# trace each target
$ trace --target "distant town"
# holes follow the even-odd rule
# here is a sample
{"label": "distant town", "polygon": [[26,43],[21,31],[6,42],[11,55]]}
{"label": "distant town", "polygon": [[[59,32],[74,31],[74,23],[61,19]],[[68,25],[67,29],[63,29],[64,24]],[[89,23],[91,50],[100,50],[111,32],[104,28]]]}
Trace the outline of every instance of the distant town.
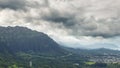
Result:
{"label": "distant town", "polygon": [[120,63],[120,54],[111,54],[113,53],[109,54],[104,53],[103,55],[97,55],[88,57],[91,59],[89,60],[95,62],[100,63]]}

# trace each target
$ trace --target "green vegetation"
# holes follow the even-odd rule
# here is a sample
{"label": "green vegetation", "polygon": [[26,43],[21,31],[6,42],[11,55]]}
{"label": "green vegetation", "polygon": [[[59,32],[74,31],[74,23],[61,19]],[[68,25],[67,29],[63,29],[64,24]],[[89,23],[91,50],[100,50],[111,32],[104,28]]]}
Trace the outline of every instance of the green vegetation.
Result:
{"label": "green vegetation", "polygon": [[[16,59],[14,58],[10,59],[5,61],[4,57],[3,59],[0,59],[3,61],[0,61],[0,68],[30,68],[30,61],[32,62],[32,67],[31,68],[119,68],[120,66],[120,64],[116,63],[107,64],[105,63],[100,63],[90,62],[86,62],[83,60],[79,60],[78,58],[80,57],[78,56],[79,57],[71,56],[64,58],[55,58],[54,56],[54,59],[50,58],[43,57],[45,58],[41,57],[35,57],[35,56],[32,58],[27,58],[29,59],[23,58],[28,55],[25,55],[21,57]],[[10,61],[11,59],[12,61],[13,62]]]}
{"label": "green vegetation", "polygon": [[94,65],[96,63],[94,62],[85,62],[85,64],[90,65]]}
{"label": "green vegetation", "polygon": [[103,55],[103,52],[110,53],[111,55],[112,51],[114,53],[119,53],[119,51],[105,50],[107,49],[97,50],[91,50],[93,51],[87,50],[80,50],[67,48],[59,46],[57,43],[45,34],[40,32],[34,31],[31,30],[23,27],[0,27],[0,68],[119,68],[120,66],[120,64],[117,63],[113,64],[100,63],[90,62],[87,60],[89,59],[84,56],[88,56],[92,55],[93,56],[97,54],[98,55]]}

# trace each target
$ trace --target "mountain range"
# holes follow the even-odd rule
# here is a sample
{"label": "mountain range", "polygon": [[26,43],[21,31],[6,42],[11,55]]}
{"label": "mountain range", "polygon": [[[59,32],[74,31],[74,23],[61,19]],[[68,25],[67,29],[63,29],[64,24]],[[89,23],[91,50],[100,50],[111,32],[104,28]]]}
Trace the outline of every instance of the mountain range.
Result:
{"label": "mountain range", "polygon": [[[82,56],[93,55],[107,53],[115,53],[119,54],[120,52],[118,51],[106,49],[95,49],[91,50],[81,49],[76,49],[60,46],[60,44],[56,43],[53,39],[48,36],[48,35],[41,32],[38,32],[34,30],[29,29],[25,27],[15,26],[17,27],[11,27],[7,26],[9,27],[0,27],[0,68],[7,68],[8,66],[15,65],[21,66],[26,68],[30,68],[28,63],[30,62],[28,61],[32,61],[34,62],[34,66],[38,67],[45,68],[44,66],[48,64],[49,65],[51,65],[51,63],[56,64],[54,65],[50,66],[54,68],[60,68],[61,66],[65,67],[64,65],[66,64],[68,67],[65,68],[67,68],[72,67],[70,68],[74,68],[74,63],[78,63],[83,64],[82,62],[86,61],[88,60],[84,57]],[[39,62],[42,61],[44,62]],[[43,64],[45,65],[42,65]],[[55,66],[57,67],[54,67]]]}

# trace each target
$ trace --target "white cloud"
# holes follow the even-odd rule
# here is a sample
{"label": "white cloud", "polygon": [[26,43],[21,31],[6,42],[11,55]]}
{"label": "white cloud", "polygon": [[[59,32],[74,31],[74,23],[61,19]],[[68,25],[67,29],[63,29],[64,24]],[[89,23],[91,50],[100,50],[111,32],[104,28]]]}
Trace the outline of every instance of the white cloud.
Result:
{"label": "white cloud", "polygon": [[[120,10],[119,5],[120,7],[120,1],[118,0],[24,0],[26,1],[20,0],[16,0],[18,1],[12,0],[8,1],[9,0],[3,0],[5,1],[0,0],[0,26],[24,26],[32,29],[35,30],[46,33],[59,43],[67,46],[74,47],[88,47],[95,44],[105,43],[112,44],[119,46],[120,38],[120,30],[119,32],[120,26],[120,19],[119,14]],[[13,4],[13,1],[14,1],[18,4],[15,8],[16,4]],[[4,6],[6,5],[11,5],[9,6]],[[98,48],[100,46],[99,44]],[[113,38],[116,37],[118,38]]]}

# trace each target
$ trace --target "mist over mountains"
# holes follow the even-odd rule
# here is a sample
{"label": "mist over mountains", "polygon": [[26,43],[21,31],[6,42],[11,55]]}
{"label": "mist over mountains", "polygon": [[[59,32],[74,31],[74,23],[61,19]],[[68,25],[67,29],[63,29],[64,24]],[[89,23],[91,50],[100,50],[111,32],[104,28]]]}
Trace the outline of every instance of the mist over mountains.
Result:
{"label": "mist over mountains", "polygon": [[120,66],[120,0],[0,0],[0,68],[54,68],[115,68],[119,68]]}
{"label": "mist over mountains", "polygon": [[[0,67],[13,67],[15,66],[29,68],[29,62],[33,62],[34,63],[34,67],[41,67],[45,68],[47,64],[50,67],[61,68],[61,65],[63,68],[65,67],[70,68],[68,67],[74,68],[74,64],[86,64],[83,62],[85,62],[89,61],[90,57],[92,57],[98,55],[102,55],[107,54],[108,56],[110,55],[119,56],[120,52],[120,51],[115,50],[111,50],[103,48],[99,49],[88,49],[71,48],[62,46],[55,41],[46,34],[41,32],[38,32],[34,30],[29,29],[25,27],[16,26],[14,27],[0,27],[0,60]],[[76,67],[78,67],[78,68],[86,66],[87,65],[81,65]],[[94,48],[96,46],[92,47]],[[86,58],[87,57],[89,58]],[[41,62],[42,61],[44,62]],[[64,66],[65,65],[67,66]]]}

